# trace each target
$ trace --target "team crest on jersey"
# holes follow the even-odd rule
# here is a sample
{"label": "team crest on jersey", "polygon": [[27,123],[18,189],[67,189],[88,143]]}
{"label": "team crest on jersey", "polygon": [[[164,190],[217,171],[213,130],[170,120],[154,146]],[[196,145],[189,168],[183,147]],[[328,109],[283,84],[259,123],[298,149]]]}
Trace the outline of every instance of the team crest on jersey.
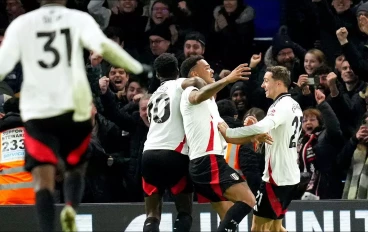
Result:
{"label": "team crest on jersey", "polygon": [[301,110],[300,105],[298,104],[293,104],[292,109],[292,110],[294,114],[297,109]]}
{"label": "team crest on jersey", "polygon": [[273,110],[269,111],[267,115],[270,116],[274,116],[274,115],[276,111],[275,109],[271,109]]}
{"label": "team crest on jersey", "polygon": [[232,173],[230,176],[231,178],[235,180],[239,180],[239,176],[235,173]]}

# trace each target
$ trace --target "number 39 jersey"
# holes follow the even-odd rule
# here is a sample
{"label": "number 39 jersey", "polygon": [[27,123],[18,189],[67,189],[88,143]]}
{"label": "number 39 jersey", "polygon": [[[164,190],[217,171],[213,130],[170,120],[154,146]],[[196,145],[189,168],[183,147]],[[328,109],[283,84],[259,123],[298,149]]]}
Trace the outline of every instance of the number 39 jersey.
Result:
{"label": "number 39 jersey", "polygon": [[[13,67],[21,60],[23,71],[23,79],[20,104],[21,112],[23,121],[46,118],[57,116],[69,111],[75,111],[77,107],[85,110],[89,110],[91,101],[81,107],[74,104],[75,95],[83,90],[82,94],[79,98],[91,99],[91,93],[85,70],[85,64],[83,58],[83,47],[98,52],[102,52],[101,43],[107,40],[103,33],[94,19],[86,13],[79,11],[69,9],[60,5],[50,4],[18,17],[10,25],[5,34],[4,40],[0,49],[0,77],[4,77],[4,73],[10,72]],[[74,79],[79,81],[78,85],[72,85]],[[79,86],[75,92],[73,86]]]}
{"label": "number 39 jersey", "polygon": [[298,164],[297,142],[299,138],[302,128],[302,120],[303,114],[298,103],[293,99],[291,98],[290,94],[285,94],[278,97],[268,110],[266,117],[270,119],[274,122],[275,126],[269,133],[272,137],[274,141],[272,145],[265,144],[265,151],[266,155],[265,160],[265,168],[262,179],[266,182],[280,186],[289,185],[294,185],[300,183],[300,172]]}
{"label": "number 39 jersey", "polygon": [[176,80],[165,81],[152,95],[148,104],[148,118],[150,122],[149,131],[147,135],[147,139],[145,143],[144,150],[172,150],[187,155],[188,153],[188,148],[185,136],[182,116],[180,112],[180,101],[183,90],[181,85],[185,78],[180,78]]}

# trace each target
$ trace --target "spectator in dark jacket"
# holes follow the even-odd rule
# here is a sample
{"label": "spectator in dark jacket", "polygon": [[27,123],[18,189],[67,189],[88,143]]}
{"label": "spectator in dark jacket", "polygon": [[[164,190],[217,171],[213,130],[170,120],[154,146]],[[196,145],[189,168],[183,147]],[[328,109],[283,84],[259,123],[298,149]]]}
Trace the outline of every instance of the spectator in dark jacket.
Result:
{"label": "spectator in dark jacket", "polygon": [[308,109],[303,112],[303,131],[298,144],[299,162],[299,166],[301,173],[301,183],[299,186],[300,195],[302,200],[335,199],[341,199],[342,187],[340,177],[342,173],[337,169],[336,165],[337,156],[344,144],[344,139],[340,127],[339,122],[331,107],[325,100],[325,96],[320,90],[316,90],[315,95],[317,103],[317,109]]}
{"label": "spectator in dark jacket", "polygon": [[342,64],[342,68],[341,75],[343,83],[340,85],[337,84],[337,75],[331,72],[327,77],[327,82],[331,84],[329,84],[331,93],[329,103],[339,119],[343,132],[347,139],[348,139],[355,134],[355,130],[359,127],[361,122],[361,118],[366,111],[365,106],[365,100],[359,96],[359,92],[366,89],[367,84],[361,80],[359,78],[354,72],[351,68],[350,64],[351,63],[345,60]]}
{"label": "spectator in dark jacket", "polygon": [[[368,41],[366,41],[359,46],[354,45],[353,41],[348,40],[348,36],[350,32],[346,27],[342,27],[336,31],[336,34],[341,46],[342,51],[345,56],[346,60],[348,60],[356,74],[364,81],[368,81],[368,49],[367,47]],[[360,5],[357,10],[356,15],[358,19],[358,24],[360,31],[367,35],[368,35],[368,2]]]}

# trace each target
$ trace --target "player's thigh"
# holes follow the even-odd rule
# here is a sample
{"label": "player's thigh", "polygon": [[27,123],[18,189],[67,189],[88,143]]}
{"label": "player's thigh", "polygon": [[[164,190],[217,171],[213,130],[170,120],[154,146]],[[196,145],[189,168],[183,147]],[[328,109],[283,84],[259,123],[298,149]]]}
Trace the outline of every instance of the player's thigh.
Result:
{"label": "player's thigh", "polygon": [[241,182],[243,183],[238,183],[231,186],[227,189],[226,190],[224,194],[225,198],[233,202],[242,201],[252,207],[254,206],[256,202],[255,197],[250,189],[246,183],[247,182]]}
{"label": "player's thigh", "polygon": [[228,210],[232,207],[234,203],[230,201],[222,201],[218,202],[211,202],[211,204],[212,208],[216,211],[219,216],[221,220],[223,220]]}
{"label": "player's thigh", "polygon": [[260,217],[255,215],[253,215],[251,231],[254,232],[267,232],[272,231],[272,228],[274,220],[267,218]]}
{"label": "player's thigh", "polygon": [[92,124],[90,120],[88,120],[81,122],[73,122],[72,115],[68,114],[61,118],[61,120],[64,124],[64,126],[59,128],[57,136],[59,137],[61,145],[60,148],[60,153],[61,157],[64,161],[67,169],[72,169],[77,166],[81,165],[87,161],[87,150],[90,142],[92,129]]}
{"label": "player's thigh", "polygon": [[36,167],[43,165],[51,165],[56,166],[58,162],[60,144],[60,140],[55,136],[55,129],[53,126],[53,121],[50,119],[41,119],[37,120],[30,120],[24,123],[24,137],[25,159],[25,169],[28,171],[32,171]]}

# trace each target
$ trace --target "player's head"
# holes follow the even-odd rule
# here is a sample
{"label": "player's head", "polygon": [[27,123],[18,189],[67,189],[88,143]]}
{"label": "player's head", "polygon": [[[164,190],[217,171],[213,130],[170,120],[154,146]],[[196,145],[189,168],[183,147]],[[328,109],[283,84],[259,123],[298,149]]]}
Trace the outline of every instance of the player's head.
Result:
{"label": "player's head", "polygon": [[156,76],[162,81],[169,80],[173,80],[177,79],[179,75],[178,62],[178,61],[174,55],[167,53],[163,53],[155,59],[154,64],[154,68],[156,72]]}
{"label": "player's head", "polygon": [[199,77],[203,79],[207,84],[212,83],[214,82],[213,75],[214,72],[209,65],[206,60],[204,60],[203,56],[199,55],[194,55],[196,56],[191,56],[184,61],[181,66],[181,74],[182,76],[187,78],[192,77]]}
{"label": "player's head", "polygon": [[68,0],[41,0],[41,5],[50,4],[55,4],[66,5],[67,1]]}
{"label": "player's head", "polygon": [[286,67],[280,66],[275,66],[267,68],[264,78],[264,82],[262,83],[261,87],[265,89],[266,93],[266,97],[275,100],[280,94],[288,92],[288,88],[291,82],[290,77],[290,72],[288,71]]}

